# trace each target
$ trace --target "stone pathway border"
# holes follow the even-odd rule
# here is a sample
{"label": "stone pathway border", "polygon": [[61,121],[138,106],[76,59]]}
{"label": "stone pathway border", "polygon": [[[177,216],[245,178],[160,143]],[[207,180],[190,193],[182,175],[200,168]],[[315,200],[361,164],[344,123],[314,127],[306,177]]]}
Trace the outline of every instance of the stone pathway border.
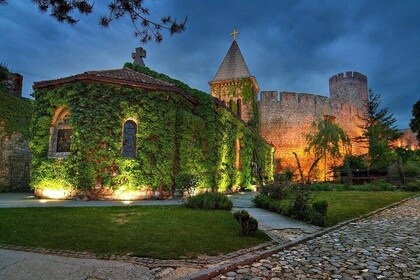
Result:
{"label": "stone pathway border", "polygon": [[267,257],[279,251],[290,248],[307,241],[323,235],[330,232],[338,229],[349,224],[366,218],[388,209],[393,208],[409,200],[414,199],[419,196],[417,194],[410,197],[394,203],[390,205],[375,210],[369,213],[360,216],[350,220],[344,221],[333,226],[306,236],[302,237],[290,242],[273,247],[273,248],[258,252],[254,252],[253,256],[248,256],[234,260],[234,261],[205,270],[200,271],[184,277],[180,278],[180,280],[204,280],[211,279],[216,276],[220,274],[224,274],[230,271],[235,269],[239,266],[248,265],[254,262]]}

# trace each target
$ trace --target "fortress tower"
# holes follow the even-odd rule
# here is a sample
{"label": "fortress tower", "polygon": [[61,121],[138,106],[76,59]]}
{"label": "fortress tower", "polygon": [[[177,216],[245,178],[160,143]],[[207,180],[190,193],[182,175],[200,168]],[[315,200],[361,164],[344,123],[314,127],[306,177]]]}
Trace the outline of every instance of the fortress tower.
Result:
{"label": "fortress tower", "polygon": [[[208,82],[211,88],[211,95],[216,98],[225,103],[228,108],[246,122],[248,122],[253,118],[254,112],[257,96],[259,89],[256,79],[250,73],[241,53],[235,37],[221,65],[212,81]],[[235,29],[234,36],[238,34]]]}
{"label": "fortress tower", "polygon": [[330,97],[333,102],[343,102],[351,104],[359,108],[363,108],[364,101],[368,99],[368,94],[367,77],[361,73],[349,71],[345,73],[339,73],[336,75],[332,76],[329,80]]}

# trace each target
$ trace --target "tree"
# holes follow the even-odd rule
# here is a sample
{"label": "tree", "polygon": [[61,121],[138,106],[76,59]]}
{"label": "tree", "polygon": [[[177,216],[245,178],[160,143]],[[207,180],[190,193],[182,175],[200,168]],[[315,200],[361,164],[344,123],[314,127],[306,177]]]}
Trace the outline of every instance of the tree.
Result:
{"label": "tree", "polygon": [[327,175],[326,168],[327,170],[327,159],[328,157],[334,160],[341,159],[343,155],[347,153],[347,149],[350,145],[350,139],[344,130],[337,124],[333,122],[332,118],[327,117],[323,120],[318,121],[313,124],[315,130],[313,134],[306,135],[308,146],[306,149],[307,152],[311,152],[316,156],[317,160],[324,159],[324,181],[326,181]]}
{"label": "tree", "polygon": [[[99,24],[104,27],[108,27],[110,23],[127,15],[134,27],[134,37],[140,37],[141,43],[146,43],[153,39],[158,43],[163,40],[162,30],[167,30],[171,35],[185,31],[187,16],[181,23],[169,16],[164,16],[158,21],[154,21],[150,19],[149,9],[144,6],[144,0],[113,0],[108,3],[109,16],[100,16]],[[32,0],[32,2],[38,6],[40,12],[44,13],[50,11],[50,15],[59,22],[67,23],[73,25],[80,21],[73,16],[73,12],[77,11],[81,14],[85,15],[89,15],[93,13],[94,3],[87,0]],[[0,0],[0,5],[8,5],[7,0]]]}
{"label": "tree", "polygon": [[365,114],[360,117],[363,124],[359,126],[362,130],[362,136],[357,137],[356,141],[363,143],[368,150],[367,158],[368,160],[368,166],[371,168],[385,168],[391,163],[393,155],[391,147],[391,142],[397,140],[401,135],[395,125],[396,121],[394,115],[389,113],[387,108],[381,108],[380,105],[381,101],[380,94],[376,94],[370,88],[368,99],[364,102]]}
{"label": "tree", "polygon": [[419,142],[420,140],[420,100],[418,100],[413,106],[412,110],[412,114],[414,118],[410,120],[410,127],[413,132],[417,133],[417,138]]}

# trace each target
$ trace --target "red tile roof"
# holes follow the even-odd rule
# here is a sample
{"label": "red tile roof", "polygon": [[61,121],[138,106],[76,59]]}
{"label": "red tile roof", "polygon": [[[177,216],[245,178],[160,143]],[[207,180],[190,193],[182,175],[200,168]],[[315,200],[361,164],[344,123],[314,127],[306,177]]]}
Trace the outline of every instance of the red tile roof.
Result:
{"label": "red tile roof", "polygon": [[191,96],[186,94],[183,90],[172,84],[147,75],[128,68],[121,68],[123,69],[118,69],[95,71],[89,71],[79,74],[58,79],[35,82],[33,86],[34,90],[53,86],[57,86],[72,82],[78,81],[99,82],[126,85],[133,87],[136,87],[149,90],[158,90],[174,92],[182,95],[196,105],[197,101]]}

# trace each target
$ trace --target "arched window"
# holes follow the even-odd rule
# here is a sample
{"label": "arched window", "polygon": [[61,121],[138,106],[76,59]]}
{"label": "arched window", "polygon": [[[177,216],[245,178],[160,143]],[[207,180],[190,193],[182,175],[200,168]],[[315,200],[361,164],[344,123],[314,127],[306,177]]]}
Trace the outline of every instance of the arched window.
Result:
{"label": "arched window", "polygon": [[129,120],[124,123],[123,132],[123,147],[122,151],[123,157],[130,158],[135,158],[136,156],[136,141],[137,125],[134,121],[130,120]]}
{"label": "arched window", "polygon": [[237,114],[241,119],[242,117],[242,104],[241,99],[237,99]]}
{"label": "arched window", "polygon": [[61,158],[65,157],[69,155],[71,151],[70,147],[71,145],[72,128],[69,122],[70,114],[67,108],[61,107],[56,110],[56,111],[52,121],[52,126],[50,129],[50,140],[48,154],[49,157],[57,157]]}

